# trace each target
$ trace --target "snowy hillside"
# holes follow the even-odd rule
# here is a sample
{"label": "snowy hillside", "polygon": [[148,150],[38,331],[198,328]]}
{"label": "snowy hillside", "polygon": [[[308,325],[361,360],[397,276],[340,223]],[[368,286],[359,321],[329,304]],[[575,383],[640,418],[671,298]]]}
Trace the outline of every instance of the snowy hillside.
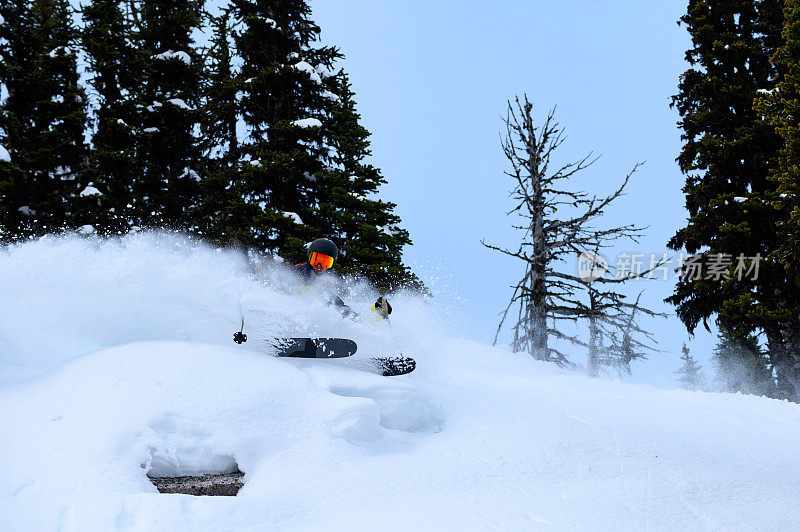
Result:
{"label": "snowy hillside", "polygon": [[[297,296],[275,270],[253,271],[241,257],[166,236],[141,235],[118,241],[44,238],[0,253],[0,530],[337,530],[718,529],[792,529],[800,525],[800,453],[800,406],[762,398],[674,391],[584,378],[497,348],[446,337],[439,322],[441,311],[410,295],[396,296],[391,325],[348,322],[309,294]],[[269,337],[343,335],[359,342],[359,356],[403,352],[418,359],[417,371],[407,376],[387,378],[351,367],[350,361],[287,360],[270,357]],[[189,474],[229,472],[237,466],[245,473],[245,485],[235,498],[159,494],[145,474]],[[345,299],[358,311],[368,308],[376,294],[356,285]],[[230,340],[244,313],[249,342],[238,347]]]}

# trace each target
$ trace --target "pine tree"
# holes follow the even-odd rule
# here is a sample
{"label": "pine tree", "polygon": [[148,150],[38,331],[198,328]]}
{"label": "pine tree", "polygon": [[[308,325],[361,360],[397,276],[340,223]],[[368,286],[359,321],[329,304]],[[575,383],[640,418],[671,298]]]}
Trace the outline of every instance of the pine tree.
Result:
{"label": "pine tree", "polygon": [[247,138],[240,146],[242,162],[231,187],[230,196],[236,203],[227,207],[231,214],[226,221],[228,238],[257,249],[275,252],[292,259],[305,258],[305,243],[321,235],[313,223],[317,201],[314,190],[314,176],[329,163],[329,154],[324,142],[331,100],[324,95],[336,87],[330,72],[333,64],[342,55],[333,47],[311,47],[318,39],[320,29],[310,19],[310,8],[303,0],[270,0],[264,1],[232,0],[231,13],[234,20],[233,38],[237,54],[243,62],[238,76],[241,90],[240,112],[248,133]]}
{"label": "pine tree", "polygon": [[200,124],[203,147],[203,159],[205,166],[202,172],[202,201],[198,208],[198,231],[217,244],[225,244],[235,239],[230,237],[250,226],[242,216],[245,210],[243,200],[236,196],[234,186],[240,164],[240,150],[237,130],[239,107],[237,96],[242,81],[234,70],[233,61],[235,57],[231,41],[231,9],[226,9],[219,15],[211,18],[212,35],[206,54],[206,68],[203,110],[203,117]]}
{"label": "pine tree", "polygon": [[720,391],[734,393],[738,392],[763,396],[775,397],[777,392],[768,359],[762,350],[757,338],[753,335],[739,332],[730,329],[720,328],[720,340],[714,351],[714,361],[716,369],[716,382]]}
{"label": "pine tree", "polygon": [[780,139],[771,125],[763,121],[752,105],[758,94],[774,85],[778,70],[769,60],[780,44],[781,4],[778,0],[691,0],[686,15],[681,18],[692,38],[692,47],[685,56],[692,67],[681,76],[680,91],[671,102],[679,111],[685,144],[678,158],[680,169],[687,177],[684,189],[689,217],[687,225],[676,233],[668,243],[670,248],[699,254],[706,265],[717,256],[736,262],[741,257],[745,266],[753,268],[758,260],[758,275],[731,275],[716,277],[687,275],[680,280],[673,295],[666,300],[677,306],[677,313],[691,333],[701,321],[708,329],[707,320],[714,315],[723,327],[746,327],[748,334],[760,330],[767,335],[770,355],[784,389],[794,389],[800,375],[787,362],[785,335],[799,325],[789,308],[778,308],[779,301],[791,301],[793,289],[788,285],[782,266],[766,259],[782,242],[776,227],[776,213],[770,202],[776,195],[776,184],[769,177],[771,163],[780,145]]}
{"label": "pine tree", "polygon": [[137,138],[143,128],[143,117],[135,96],[142,85],[142,73],[144,69],[144,57],[133,31],[130,13],[122,9],[120,0],[92,0],[81,9],[84,23],[81,37],[89,68],[90,82],[97,103],[94,112],[94,124],[92,140],[91,169],[92,185],[100,193],[84,206],[93,218],[93,225],[101,232],[127,232],[133,224],[133,214],[139,203],[134,196],[135,183],[142,177],[136,159]]}
{"label": "pine tree", "polygon": [[213,160],[220,160],[229,165],[238,160],[237,117],[237,93],[239,85],[233,69],[233,53],[231,41],[230,10],[226,9],[219,15],[211,18],[212,35],[206,55],[208,60],[205,77],[206,85],[205,89],[204,118],[201,122],[206,157]]}
{"label": "pine tree", "polygon": [[139,175],[133,187],[134,206],[131,218],[138,225],[152,225],[189,229],[196,225],[190,216],[196,211],[200,198],[200,178],[201,146],[196,130],[199,124],[203,69],[203,63],[195,49],[192,33],[201,26],[202,4],[197,0],[147,0],[129,4],[137,8],[133,13],[133,26],[142,67],[140,85],[133,98],[142,115],[141,130],[136,137],[134,163]]}
{"label": "pine tree", "polygon": [[[776,186],[774,193],[768,197],[773,208],[778,245],[769,258],[787,272],[788,280],[784,288],[775,293],[775,309],[768,315],[780,330],[783,343],[783,358],[772,357],[779,375],[783,396],[800,397],[800,268],[798,264],[798,252],[800,248],[800,170],[797,165],[800,158],[800,86],[800,6],[795,2],[787,2],[784,11],[783,43],[772,58],[779,71],[778,81],[772,90],[763,90],[755,106],[766,122],[775,127],[782,143],[771,180]],[[794,390],[785,384],[787,373]]]}
{"label": "pine tree", "polygon": [[704,387],[705,377],[702,372],[702,368],[690,354],[688,347],[684,342],[682,349],[682,353],[681,360],[684,362],[680,369],[676,371],[683,388],[689,390],[699,390]]}
{"label": "pine tree", "polygon": [[9,96],[0,105],[0,145],[7,151],[9,160],[0,162],[0,225],[6,229],[5,237],[30,236],[81,224],[81,212],[76,212],[79,195],[83,190],[86,155],[84,136],[87,121],[85,95],[80,84],[75,50],[76,30],[71,20],[72,12],[67,0],[36,0],[30,3],[16,0],[0,3],[0,82]]}
{"label": "pine tree", "polygon": [[389,292],[402,286],[421,289],[421,283],[402,262],[402,246],[412,244],[408,232],[400,226],[400,218],[394,212],[395,204],[372,197],[386,181],[379,170],[365,161],[370,154],[369,132],[359,122],[360,118],[348,78],[343,74],[338,77],[337,96],[332,94],[327,96],[335,102],[328,128],[326,143],[332,148],[332,165],[316,174],[315,192],[319,200],[317,224],[322,232],[338,242],[343,253],[338,263],[338,272],[367,278],[381,290]]}
{"label": "pine tree", "polygon": [[[411,242],[406,230],[402,228],[393,203],[372,197],[385,182],[378,169],[364,161],[369,155],[369,132],[360,124],[353,93],[344,72],[333,73],[333,66],[341,56],[333,47],[311,47],[320,31],[310,20],[308,6],[303,2],[252,3],[238,0],[211,21],[214,32],[208,52],[208,81],[202,126],[208,169],[204,182],[203,218],[208,222],[201,230],[219,244],[233,242],[262,251],[277,252],[294,262],[306,259],[305,242],[324,235],[334,240],[342,250],[337,269],[341,273],[365,277],[386,291],[402,286],[422,287],[418,280],[402,262],[402,247]],[[237,135],[237,122],[240,118],[247,127],[248,137],[241,141]],[[234,57],[240,59],[241,68],[234,70]]]}

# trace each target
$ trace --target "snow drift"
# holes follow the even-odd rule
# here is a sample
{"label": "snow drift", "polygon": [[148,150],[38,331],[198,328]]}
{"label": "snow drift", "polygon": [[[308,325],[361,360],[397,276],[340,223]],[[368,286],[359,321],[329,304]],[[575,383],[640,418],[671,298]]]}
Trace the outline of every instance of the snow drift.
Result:
{"label": "snow drift", "polygon": [[[649,387],[594,380],[567,373],[501,349],[447,337],[438,320],[442,313],[409,293],[393,298],[392,325],[347,321],[310,293],[297,295],[280,269],[256,267],[237,253],[215,250],[181,237],[148,234],[119,239],[45,238],[0,251],[0,530],[16,530],[375,529],[618,529],[622,528],[781,529],[797,527],[800,459],[795,449],[800,433],[800,407],[762,398],[660,390]],[[406,377],[386,378],[331,361],[277,359],[269,356],[271,336],[344,335],[359,342],[359,355],[406,353],[418,359],[418,369]],[[238,466],[245,474],[245,485],[235,498],[158,494],[146,475],[224,473]],[[359,312],[367,308],[377,295],[364,285],[348,284],[347,302]],[[249,342],[239,347],[230,340],[243,314]]]}

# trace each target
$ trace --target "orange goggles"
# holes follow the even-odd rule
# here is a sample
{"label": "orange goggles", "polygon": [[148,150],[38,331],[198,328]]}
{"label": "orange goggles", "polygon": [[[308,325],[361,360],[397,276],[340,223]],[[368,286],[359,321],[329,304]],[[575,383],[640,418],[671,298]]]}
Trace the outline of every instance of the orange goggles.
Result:
{"label": "orange goggles", "polygon": [[309,263],[313,266],[320,265],[324,269],[328,269],[332,267],[334,262],[334,258],[330,256],[315,252],[311,252],[309,259]]}

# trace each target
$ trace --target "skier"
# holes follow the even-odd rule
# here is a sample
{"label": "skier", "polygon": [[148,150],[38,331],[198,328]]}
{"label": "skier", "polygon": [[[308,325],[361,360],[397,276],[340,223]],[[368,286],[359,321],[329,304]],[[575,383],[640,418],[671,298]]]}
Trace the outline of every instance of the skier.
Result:
{"label": "skier", "polygon": [[[354,354],[358,345],[352,340],[344,338],[276,338],[274,341],[278,356],[285,357],[314,358],[345,358]],[[322,238],[311,242],[308,246],[309,256],[306,262],[295,265],[294,272],[298,274],[306,290],[328,270],[332,268],[338,256],[338,249],[334,243],[328,239]],[[384,356],[372,357],[360,362],[368,369],[385,376],[404,375],[413,371],[417,365],[415,359],[399,354],[395,356]],[[382,295],[369,310],[375,311],[369,315],[377,321],[387,320],[392,311],[391,305]],[[329,294],[328,302],[338,308],[344,317],[363,318],[348,306],[336,294]],[[247,337],[244,333],[244,319],[240,331],[234,333],[233,338],[238,345],[247,341]],[[335,285],[331,279],[331,286]],[[353,367],[360,367],[356,363]]]}
{"label": "skier", "polygon": [[[306,286],[310,286],[315,277],[332,268],[338,256],[338,248],[331,240],[323,238],[312,241],[308,246],[309,256],[306,262],[295,265],[294,269],[302,278]],[[386,299],[382,295],[370,309],[375,312],[378,319],[383,320],[388,318],[393,310]],[[332,296],[330,303],[339,309],[344,317],[358,317],[359,315],[348,306],[336,295]]]}

